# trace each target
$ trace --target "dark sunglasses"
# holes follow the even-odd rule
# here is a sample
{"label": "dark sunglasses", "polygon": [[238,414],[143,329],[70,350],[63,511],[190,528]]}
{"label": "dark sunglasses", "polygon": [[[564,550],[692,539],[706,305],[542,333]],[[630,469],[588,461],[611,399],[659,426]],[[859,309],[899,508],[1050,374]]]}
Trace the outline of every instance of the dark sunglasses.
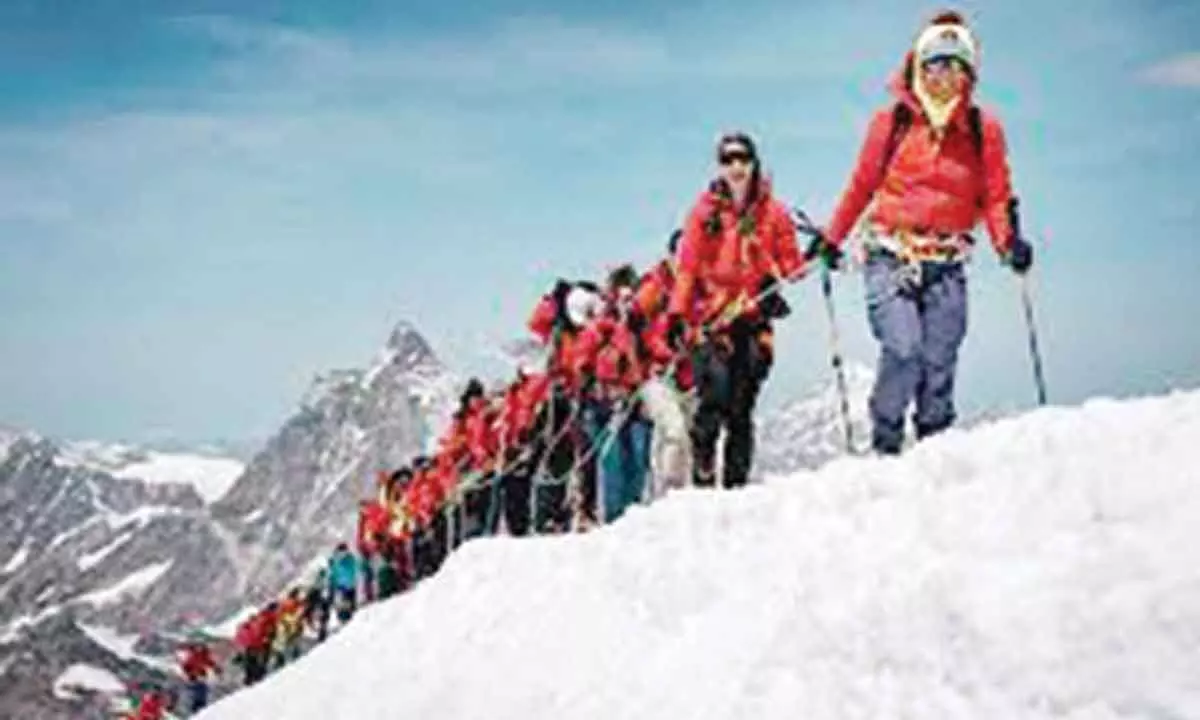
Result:
{"label": "dark sunglasses", "polygon": [[969,68],[961,59],[953,57],[938,57],[926,61],[922,63],[922,68],[928,71],[943,72],[948,71],[953,68],[963,72],[968,72]]}
{"label": "dark sunglasses", "polygon": [[737,162],[748,165],[754,162],[755,158],[747,151],[738,149],[734,150],[725,151],[719,154],[718,159],[719,164],[723,166],[727,166]]}

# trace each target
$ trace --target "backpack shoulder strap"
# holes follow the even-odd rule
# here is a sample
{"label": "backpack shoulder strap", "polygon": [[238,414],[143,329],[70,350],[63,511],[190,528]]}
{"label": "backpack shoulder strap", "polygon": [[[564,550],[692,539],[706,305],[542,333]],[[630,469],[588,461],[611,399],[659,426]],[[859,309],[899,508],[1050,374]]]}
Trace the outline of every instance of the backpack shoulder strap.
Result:
{"label": "backpack shoulder strap", "polygon": [[977,105],[971,105],[968,110],[968,125],[971,136],[972,143],[978,157],[982,160],[983,156],[983,146],[984,142],[982,113],[980,109]]}
{"label": "backpack shoulder strap", "polygon": [[894,105],[892,112],[892,122],[881,166],[885,171],[890,165],[892,159],[901,142],[913,123],[913,111],[906,103],[897,101]]}

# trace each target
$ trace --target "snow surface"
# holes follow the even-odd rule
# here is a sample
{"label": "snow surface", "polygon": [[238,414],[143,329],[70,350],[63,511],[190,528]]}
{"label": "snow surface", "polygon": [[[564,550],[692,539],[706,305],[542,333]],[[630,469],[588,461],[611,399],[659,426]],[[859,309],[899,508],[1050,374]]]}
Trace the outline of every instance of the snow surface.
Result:
{"label": "snow surface", "polygon": [[10,574],[22,567],[28,558],[29,552],[28,542],[23,542],[19,548],[8,560],[2,569],[0,567],[0,574]]}
{"label": "snow surface", "polygon": [[110,604],[122,600],[125,596],[138,594],[144,591],[160,579],[171,567],[173,560],[167,560],[162,562],[152,563],[131,573],[117,583],[105,588],[89,592],[77,598],[77,601],[99,606]]}
{"label": "snow surface", "polygon": [[53,687],[54,694],[61,698],[70,698],[79,689],[105,693],[120,693],[124,691],[125,686],[120,680],[107,670],[87,664],[78,663],[70,666],[55,680]]}
{"label": "snow surface", "polygon": [[118,657],[127,660],[137,657],[138,653],[134,649],[139,637],[135,634],[122,634],[110,627],[92,625],[76,621],[77,626],[96,643]]}
{"label": "snow surface", "polygon": [[100,563],[113,552],[133,538],[134,532],[130,531],[122,534],[103,546],[91,552],[86,553],[80,556],[77,562],[78,568],[83,571],[89,570]]}
{"label": "snow surface", "polygon": [[207,503],[213,503],[225,495],[245,470],[245,465],[240,461],[228,458],[165,454],[151,452],[145,462],[131,464],[114,473],[115,477],[127,479],[139,479],[152,483],[190,484]]}
{"label": "snow surface", "polygon": [[600,531],[569,537],[475,541],[455,554],[440,574],[407,595],[366,609],[346,628],[297,664],[209,709],[203,720],[445,717],[529,720],[884,718],[1197,718],[1200,714],[1200,480],[1194,453],[1200,434],[1200,392],[1131,401],[1094,401],[1078,409],[1051,408],[966,431],[951,431],[897,459],[850,458],[733,493],[681,491]]}
{"label": "snow surface", "polygon": [[181,453],[160,453],[122,444],[91,441],[78,441],[62,444],[56,462],[65,467],[78,466],[110,474],[121,479],[134,479],[156,484],[190,484],[206,502],[211,503],[225,495],[245,469],[244,462],[231,458]]}

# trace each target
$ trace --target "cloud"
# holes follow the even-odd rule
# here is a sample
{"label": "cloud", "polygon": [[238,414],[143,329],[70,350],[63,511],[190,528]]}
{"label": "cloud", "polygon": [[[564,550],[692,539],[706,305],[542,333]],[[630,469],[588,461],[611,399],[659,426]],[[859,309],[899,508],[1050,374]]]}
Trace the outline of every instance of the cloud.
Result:
{"label": "cloud", "polygon": [[1143,81],[1151,84],[1175,87],[1192,88],[1200,88],[1200,51],[1181,54],[1157,63],[1143,70],[1140,76]]}

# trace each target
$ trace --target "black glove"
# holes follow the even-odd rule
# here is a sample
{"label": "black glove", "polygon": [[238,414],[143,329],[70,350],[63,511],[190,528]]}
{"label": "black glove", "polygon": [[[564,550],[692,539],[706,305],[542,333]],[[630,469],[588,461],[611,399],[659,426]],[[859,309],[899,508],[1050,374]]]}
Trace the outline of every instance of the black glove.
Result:
{"label": "black glove", "polygon": [[1019,235],[1014,235],[1010,243],[1009,249],[1007,253],[1007,262],[1010,266],[1017,274],[1022,275],[1026,273],[1031,267],[1033,263],[1033,247]]}
{"label": "black glove", "polygon": [[1022,275],[1029,270],[1033,262],[1033,250],[1031,245],[1024,240],[1021,228],[1019,205],[1019,198],[1013,195],[1008,202],[1007,213],[1012,235],[1008,250],[1004,259],[1017,274]]}
{"label": "black glove", "polygon": [[678,351],[682,349],[683,339],[686,333],[686,325],[682,317],[673,314],[668,320],[666,338],[668,346],[674,351]]}
{"label": "black glove", "polygon": [[809,262],[820,259],[828,270],[839,270],[842,266],[844,255],[843,250],[829,242],[822,232],[816,231],[805,252],[805,260]]}
{"label": "black glove", "polygon": [[770,320],[786,318],[791,312],[790,307],[780,293],[778,278],[770,277],[764,279],[759,288],[758,302],[759,308],[766,319]]}

